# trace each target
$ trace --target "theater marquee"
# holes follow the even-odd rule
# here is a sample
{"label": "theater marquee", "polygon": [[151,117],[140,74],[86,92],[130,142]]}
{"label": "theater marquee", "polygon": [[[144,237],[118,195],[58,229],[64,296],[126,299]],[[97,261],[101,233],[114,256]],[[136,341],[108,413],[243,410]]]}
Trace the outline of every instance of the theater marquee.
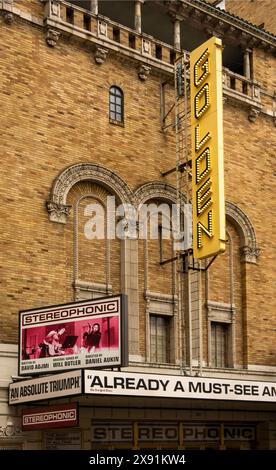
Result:
{"label": "theater marquee", "polygon": [[109,395],[145,397],[178,398],[247,401],[254,401],[275,402],[276,398],[276,383],[232,380],[216,378],[172,376],[166,375],[113,372],[84,370],[84,393],[96,395]]}
{"label": "theater marquee", "polygon": [[176,375],[164,375],[92,370],[78,370],[69,372],[25,380],[9,384],[9,404],[14,405],[26,402],[34,402],[56,398],[82,394],[92,395],[125,396],[160,398],[182,398],[197,399],[271,402],[276,403],[276,382],[265,382],[234,380],[225,378],[192,377]]}
{"label": "theater marquee", "polygon": [[82,374],[80,369],[76,371],[72,371],[61,374],[57,374],[26,380],[16,382],[9,385],[9,404],[14,405],[29,402],[33,402],[69,396],[78,395],[82,393]]}
{"label": "theater marquee", "polygon": [[31,375],[70,370],[88,367],[97,368],[104,368],[127,365],[128,360],[127,345],[127,327],[126,296],[122,295],[108,297],[85,301],[30,310],[21,311],[19,317],[20,324],[19,328],[20,334],[19,345],[19,375]]}
{"label": "theater marquee", "polygon": [[192,195],[193,217],[193,249],[195,258],[202,259],[225,251],[225,210],[224,187],[223,150],[223,112],[222,89],[222,44],[220,39],[212,37],[190,54],[190,68],[191,78],[190,82],[191,94],[191,126],[192,148]]}

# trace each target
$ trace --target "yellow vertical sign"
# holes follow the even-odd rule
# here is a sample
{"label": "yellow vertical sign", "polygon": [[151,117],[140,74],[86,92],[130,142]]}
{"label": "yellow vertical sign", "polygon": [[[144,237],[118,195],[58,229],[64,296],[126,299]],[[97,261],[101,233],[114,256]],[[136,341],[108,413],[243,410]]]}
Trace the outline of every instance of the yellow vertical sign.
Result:
{"label": "yellow vertical sign", "polygon": [[192,195],[193,217],[193,245],[194,257],[200,259],[206,258],[225,251],[225,211],[224,188],[223,147],[223,111],[222,88],[222,43],[220,39],[213,37],[191,53],[190,58],[191,117],[192,165]]}

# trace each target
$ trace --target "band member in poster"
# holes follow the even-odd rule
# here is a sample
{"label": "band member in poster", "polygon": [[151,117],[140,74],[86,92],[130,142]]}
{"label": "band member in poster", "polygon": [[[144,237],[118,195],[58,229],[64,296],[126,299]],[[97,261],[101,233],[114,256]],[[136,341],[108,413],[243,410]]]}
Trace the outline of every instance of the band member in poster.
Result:
{"label": "band member in poster", "polygon": [[65,331],[65,328],[59,328],[48,332],[44,340],[40,345],[41,352],[40,353],[40,358],[51,356],[60,355],[64,354],[64,351],[61,350],[62,346],[61,339],[61,337]]}
{"label": "band member in poster", "polygon": [[83,334],[83,344],[89,353],[92,349],[92,352],[99,348],[99,344],[101,339],[100,323],[95,323],[94,325],[88,324],[88,331]]}
{"label": "band member in poster", "polygon": [[34,344],[32,347],[26,347],[26,349],[23,349],[22,352],[22,359],[24,360],[28,360],[34,358],[35,358],[35,356],[37,348],[36,348]]}

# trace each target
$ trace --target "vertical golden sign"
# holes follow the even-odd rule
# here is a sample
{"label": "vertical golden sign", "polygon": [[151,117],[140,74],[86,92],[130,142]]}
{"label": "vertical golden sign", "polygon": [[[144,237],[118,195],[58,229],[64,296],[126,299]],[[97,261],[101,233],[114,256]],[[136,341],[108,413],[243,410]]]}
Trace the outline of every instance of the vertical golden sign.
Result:
{"label": "vertical golden sign", "polygon": [[192,194],[193,216],[193,245],[194,257],[200,259],[209,257],[225,251],[225,211],[224,188],[223,147],[223,111],[222,88],[222,44],[220,39],[213,37],[191,53],[190,58],[191,82],[191,125],[192,147]]}

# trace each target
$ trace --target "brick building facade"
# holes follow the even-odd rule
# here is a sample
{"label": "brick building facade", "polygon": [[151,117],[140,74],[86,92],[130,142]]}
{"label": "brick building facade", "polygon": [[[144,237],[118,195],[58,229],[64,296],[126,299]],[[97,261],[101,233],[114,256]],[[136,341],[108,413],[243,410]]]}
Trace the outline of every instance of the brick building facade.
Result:
{"label": "brick building facade", "polygon": [[[1,424],[0,447],[35,449],[47,447],[47,432],[22,433],[19,425],[22,406],[7,406],[7,387],[17,372],[18,311],[120,293],[128,294],[129,316],[129,371],[134,372],[276,382],[274,254],[275,248],[273,192],[276,109],[275,85],[276,41],[268,19],[252,16],[250,9],[236,7],[232,14],[202,0],[113,2],[48,0],[0,0],[1,138],[1,266],[0,362]],[[115,196],[116,204],[175,203],[177,198],[174,172],[164,177],[159,173],[175,166],[175,136],[172,113],[164,117],[175,101],[173,63],[183,50],[189,52],[213,35],[221,38],[224,46],[223,59],[224,135],[227,248],[206,272],[191,274],[193,287],[192,318],[190,324],[185,309],[179,314],[179,297],[178,268],[176,262],[160,265],[160,240],[142,240],[133,238],[105,240],[87,239],[83,229],[89,218],[84,209],[90,203],[100,204],[106,214],[107,196]],[[93,400],[83,396],[80,400],[80,446],[87,449],[94,445],[90,427],[92,422],[162,423],[185,423],[192,428],[219,426],[219,439],[195,438],[173,445],[199,448],[276,448],[276,417],[273,403],[223,402],[216,400],[167,400],[165,405],[146,399],[126,402],[115,397],[107,407],[103,396]],[[250,439],[223,441],[223,426],[246,424],[255,431]],[[164,240],[162,254],[165,260],[172,256],[172,242]],[[120,104],[113,113],[112,100],[118,91]],[[254,20],[265,23],[265,29],[248,22]],[[168,445],[161,441],[150,445],[160,447]]]}

